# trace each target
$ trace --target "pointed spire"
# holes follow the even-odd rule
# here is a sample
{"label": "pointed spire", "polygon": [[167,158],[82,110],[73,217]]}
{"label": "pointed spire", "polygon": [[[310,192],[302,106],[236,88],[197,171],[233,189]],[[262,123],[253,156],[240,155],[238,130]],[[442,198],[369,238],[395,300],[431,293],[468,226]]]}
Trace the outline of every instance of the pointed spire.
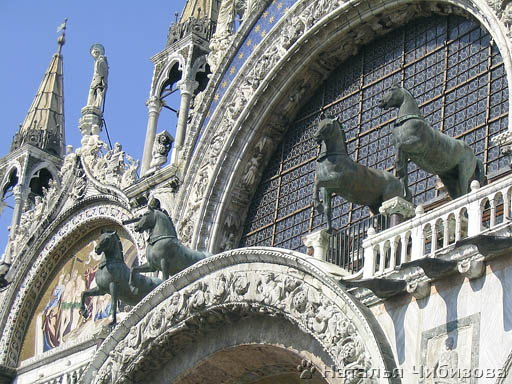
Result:
{"label": "pointed spire", "polygon": [[14,139],[11,148],[11,152],[26,143],[31,144],[45,151],[60,157],[65,156],[64,115],[63,63],[61,49],[65,42],[65,33],[67,18],[57,31],[64,31],[57,39],[58,46],[55,54],[54,54],[24,121]]}
{"label": "pointed spire", "polygon": [[191,17],[198,19],[205,18],[213,20],[216,20],[220,1],[218,0],[188,0],[184,8],[180,18],[180,23],[184,23]]}

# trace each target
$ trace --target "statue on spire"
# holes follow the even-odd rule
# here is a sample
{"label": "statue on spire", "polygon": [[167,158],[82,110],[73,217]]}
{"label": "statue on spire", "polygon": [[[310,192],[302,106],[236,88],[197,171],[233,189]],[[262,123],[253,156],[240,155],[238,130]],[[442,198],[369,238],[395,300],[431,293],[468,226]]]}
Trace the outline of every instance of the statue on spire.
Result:
{"label": "statue on spire", "polygon": [[91,106],[99,108],[101,110],[104,104],[105,94],[107,89],[108,79],[108,64],[104,47],[100,44],[93,44],[90,49],[91,56],[95,59],[93,77],[91,83],[87,102],[87,106]]}

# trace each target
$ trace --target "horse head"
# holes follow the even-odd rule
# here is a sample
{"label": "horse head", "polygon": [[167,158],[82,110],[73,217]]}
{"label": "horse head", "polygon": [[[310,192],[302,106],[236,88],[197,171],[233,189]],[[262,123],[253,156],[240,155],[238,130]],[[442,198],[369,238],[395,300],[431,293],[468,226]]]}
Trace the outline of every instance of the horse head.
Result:
{"label": "horse head", "polygon": [[147,211],[141,216],[139,220],[135,223],[134,230],[139,233],[154,228],[156,223],[156,217],[154,208],[148,207]]}
{"label": "horse head", "polygon": [[318,127],[313,136],[314,140],[319,144],[325,143],[325,147],[322,146],[322,151],[330,152],[334,150],[336,152],[347,152],[345,134],[338,120],[329,118],[324,118],[318,123]]}
{"label": "horse head", "polygon": [[395,107],[400,107],[403,102],[404,98],[404,89],[398,83],[394,83],[391,87],[388,92],[384,94],[383,98],[379,101],[378,106],[380,108],[387,109]]}
{"label": "horse head", "polygon": [[104,231],[100,236],[98,240],[97,244],[94,251],[98,254],[104,253],[108,257],[113,254],[114,251],[119,251],[120,240],[118,235],[116,231],[109,232]]}

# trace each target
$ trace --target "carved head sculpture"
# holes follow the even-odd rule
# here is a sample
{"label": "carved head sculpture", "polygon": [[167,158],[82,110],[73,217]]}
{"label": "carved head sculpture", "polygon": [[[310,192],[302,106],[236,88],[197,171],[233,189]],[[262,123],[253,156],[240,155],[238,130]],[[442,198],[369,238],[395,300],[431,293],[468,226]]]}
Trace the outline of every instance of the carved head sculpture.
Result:
{"label": "carved head sculpture", "polygon": [[96,43],[97,44],[93,44],[90,49],[90,53],[95,59],[100,56],[104,56],[105,52],[103,45]]}
{"label": "carved head sculpture", "polygon": [[403,93],[403,89],[400,84],[394,83],[389,90],[389,91],[384,94],[383,98],[379,101],[378,106],[379,108],[388,109],[394,107],[398,107],[402,104],[404,95]]}

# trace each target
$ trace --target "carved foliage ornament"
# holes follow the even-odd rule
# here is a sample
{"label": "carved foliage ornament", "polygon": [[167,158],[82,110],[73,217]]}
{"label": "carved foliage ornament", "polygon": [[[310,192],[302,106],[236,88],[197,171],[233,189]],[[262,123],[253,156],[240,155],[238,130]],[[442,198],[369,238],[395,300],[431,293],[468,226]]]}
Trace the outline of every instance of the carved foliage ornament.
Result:
{"label": "carved foliage ornament", "polygon": [[171,348],[167,350],[158,347],[164,345],[184,327],[185,322],[190,325],[192,320],[201,327],[206,327],[209,319],[224,314],[233,313],[263,313],[273,316],[283,316],[314,337],[330,355],[338,368],[345,371],[350,383],[362,383],[362,377],[372,366],[372,361],[354,324],[340,308],[319,289],[285,272],[229,271],[224,270],[208,276],[177,292],[150,312],[138,323],[132,327],[127,335],[110,354],[95,378],[94,383],[130,383],[137,375],[137,370],[146,373],[158,368],[153,359],[159,359],[160,364],[179,352]]}

